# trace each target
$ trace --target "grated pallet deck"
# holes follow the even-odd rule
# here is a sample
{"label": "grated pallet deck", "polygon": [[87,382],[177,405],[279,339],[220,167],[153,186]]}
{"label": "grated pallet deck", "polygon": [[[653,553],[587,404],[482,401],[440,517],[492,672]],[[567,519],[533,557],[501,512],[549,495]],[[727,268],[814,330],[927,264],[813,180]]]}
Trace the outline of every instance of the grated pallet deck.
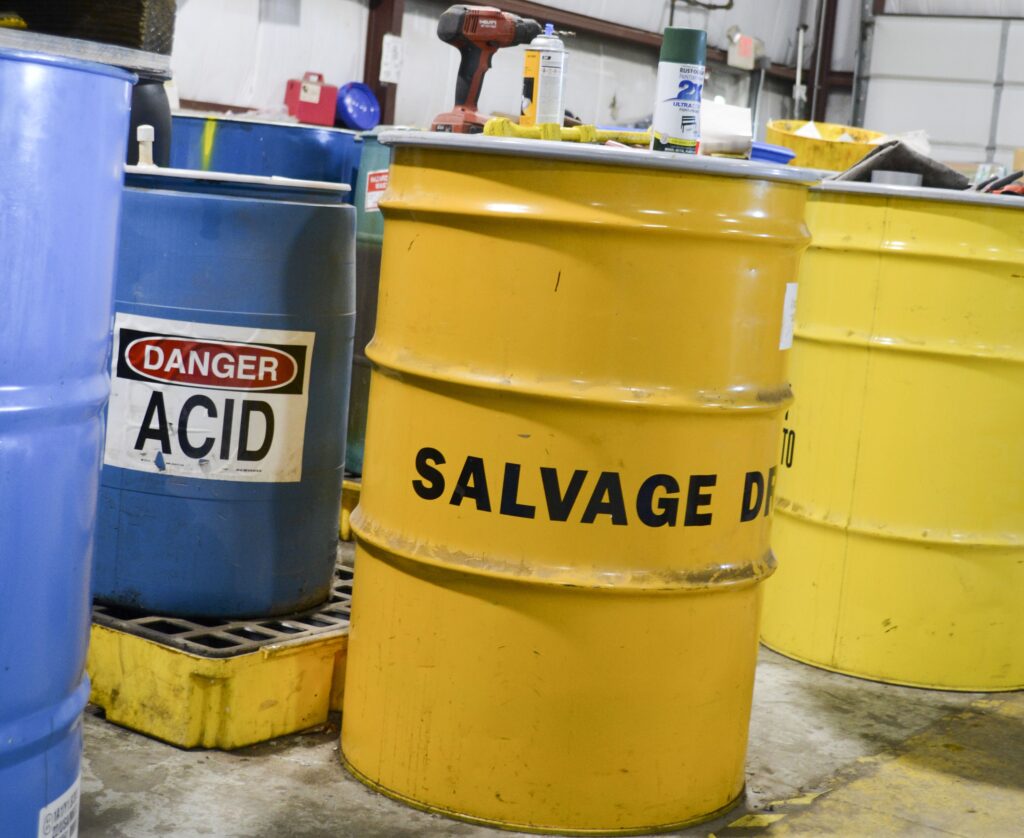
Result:
{"label": "grated pallet deck", "polygon": [[202,747],[230,750],[326,723],[330,710],[341,710],[352,590],[352,566],[339,562],[330,600],[317,608],[282,617],[230,621],[159,616],[103,605],[95,606],[87,669],[92,682],[91,701],[105,711],[107,720],[184,748]]}

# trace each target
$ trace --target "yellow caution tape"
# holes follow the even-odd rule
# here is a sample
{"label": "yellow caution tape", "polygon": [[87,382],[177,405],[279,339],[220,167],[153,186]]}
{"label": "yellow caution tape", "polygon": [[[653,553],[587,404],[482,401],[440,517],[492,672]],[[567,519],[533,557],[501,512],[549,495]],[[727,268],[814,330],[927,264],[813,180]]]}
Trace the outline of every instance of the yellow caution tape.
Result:
{"label": "yellow caution tape", "polygon": [[498,117],[488,120],[484,127],[484,135],[489,136],[512,137],[521,138],[599,144],[611,142],[637,146],[650,146],[651,136],[650,131],[642,132],[599,129],[593,125],[584,125],[569,127],[563,127],[553,123],[530,126],[521,126],[504,117]]}
{"label": "yellow caution tape", "polygon": [[28,29],[27,25],[24,19],[19,15],[14,13],[0,12],[0,28],[21,29]]}

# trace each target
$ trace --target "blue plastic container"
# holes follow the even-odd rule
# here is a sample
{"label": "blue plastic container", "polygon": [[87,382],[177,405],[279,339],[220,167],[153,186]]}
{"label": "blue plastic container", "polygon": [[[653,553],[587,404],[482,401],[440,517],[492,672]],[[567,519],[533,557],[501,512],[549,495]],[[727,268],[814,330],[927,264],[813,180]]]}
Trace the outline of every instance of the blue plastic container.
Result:
{"label": "blue plastic container", "polygon": [[336,122],[354,130],[367,131],[375,128],[379,125],[381,112],[379,102],[370,87],[360,82],[350,82],[339,88],[336,99]]}
{"label": "blue plastic container", "polygon": [[151,612],[216,618],[281,614],[314,605],[328,596],[335,560],[354,321],[354,209],[334,190],[256,183],[129,173],[126,183],[116,293],[112,377],[95,562],[95,596],[102,601]]}
{"label": "blue plastic container", "polygon": [[266,176],[277,176],[354,185],[361,147],[356,141],[357,132],[342,129],[281,122],[253,121],[227,117],[206,117],[175,114],[172,118],[172,132],[170,166],[176,168]]}
{"label": "blue plastic container", "polygon": [[755,161],[776,163],[786,165],[796,157],[796,152],[788,147],[757,141],[753,141],[749,159]]}
{"label": "blue plastic container", "polygon": [[103,433],[102,412],[110,389],[107,374],[114,264],[132,76],[114,68],[0,48],[0,454],[0,773],[0,835],[11,838],[55,834],[77,822],[82,711],[90,690],[84,670],[90,623],[89,581]]}

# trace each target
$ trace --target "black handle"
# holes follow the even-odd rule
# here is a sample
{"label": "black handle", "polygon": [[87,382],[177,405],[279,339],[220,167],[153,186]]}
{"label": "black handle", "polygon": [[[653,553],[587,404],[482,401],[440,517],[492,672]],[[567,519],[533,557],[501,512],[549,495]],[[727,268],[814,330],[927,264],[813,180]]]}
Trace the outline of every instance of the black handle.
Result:
{"label": "black handle", "polygon": [[[461,57],[456,88],[455,106],[464,106],[468,104],[475,109],[480,93],[483,75],[491,66],[491,59],[494,50],[482,49],[473,44],[467,44],[459,48]],[[479,75],[481,81],[476,81]]]}

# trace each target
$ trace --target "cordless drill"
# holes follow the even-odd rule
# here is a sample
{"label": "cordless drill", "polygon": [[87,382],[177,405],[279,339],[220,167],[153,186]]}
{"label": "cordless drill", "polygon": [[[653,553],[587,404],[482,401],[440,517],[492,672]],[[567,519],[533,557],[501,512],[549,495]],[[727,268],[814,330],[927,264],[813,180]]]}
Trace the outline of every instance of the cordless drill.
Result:
{"label": "cordless drill", "polygon": [[484,76],[491,65],[492,56],[499,48],[528,43],[542,31],[540,24],[532,19],[522,18],[494,7],[484,6],[452,5],[439,18],[437,32],[441,40],[459,49],[461,57],[453,109],[437,116],[432,123],[432,131],[463,133],[481,133],[487,118],[477,110]]}

